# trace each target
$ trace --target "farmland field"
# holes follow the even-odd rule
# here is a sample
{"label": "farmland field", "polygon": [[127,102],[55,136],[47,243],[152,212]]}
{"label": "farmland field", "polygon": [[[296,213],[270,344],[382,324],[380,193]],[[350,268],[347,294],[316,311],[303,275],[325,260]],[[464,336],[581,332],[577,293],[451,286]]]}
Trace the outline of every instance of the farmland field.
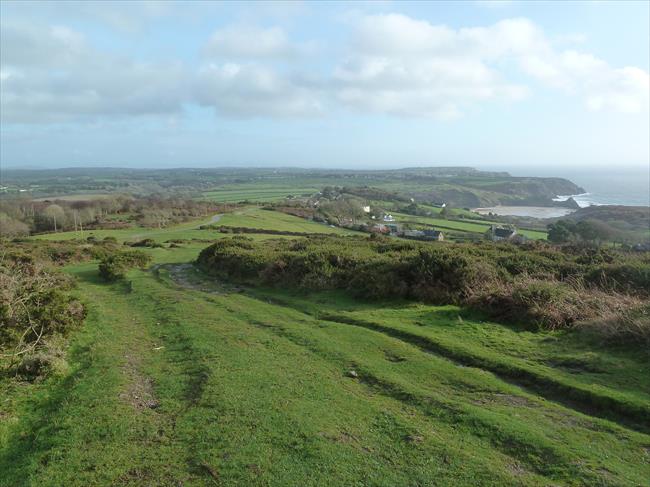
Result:
{"label": "farmland field", "polygon": [[255,207],[249,207],[223,215],[219,220],[218,225],[244,227],[257,229],[315,233],[349,234],[358,233],[336,227],[332,227],[321,223],[312,222],[299,217],[274,211],[266,210]]}
{"label": "farmland field", "polygon": [[[491,224],[499,224],[496,222],[480,222],[477,220],[471,220],[465,221],[415,216],[405,214],[393,213],[393,215],[398,222],[406,222],[419,224],[430,225],[440,229],[473,233],[483,235],[489,229]],[[534,230],[518,229],[518,233],[532,239],[546,239],[546,232]]]}
{"label": "farmland field", "polygon": [[124,229],[110,230],[103,229],[80,231],[71,231],[38,235],[33,238],[47,240],[68,240],[92,237],[100,239],[110,236],[117,238],[121,242],[131,242],[147,238],[160,242],[175,239],[210,239],[219,238],[223,235],[214,229],[199,230],[199,226],[212,224],[276,230],[318,233],[349,234],[356,233],[339,228],[333,228],[327,225],[311,222],[299,217],[277,212],[264,210],[258,207],[246,207],[230,213],[206,218],[202,220],[195,220],[165,228],[148,228],[136,227]]}
{"label": "farmland field", "polygon": [[285,198],[290,195],[297,196],[304,194],[312,194],[320,190],[316,186],[304,187],[258,184],[246,184],[244,185],[229,185],[223,188],[216,188],[203,193],[202,197],[213,201],[224,202],[231,202],[248,201],[252,202],[269,201],[273,201]]}

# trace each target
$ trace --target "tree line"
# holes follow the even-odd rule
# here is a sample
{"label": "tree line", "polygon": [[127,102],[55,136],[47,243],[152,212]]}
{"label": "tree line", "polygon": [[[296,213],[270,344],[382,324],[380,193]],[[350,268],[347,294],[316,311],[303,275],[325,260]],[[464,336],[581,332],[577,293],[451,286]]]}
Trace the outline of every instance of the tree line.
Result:
{"label": "tree line", "polygon": [[164,227],[170,224],[224,210],[224,206],[213,202],[155,195],[140,198],[124,195],[112,195],[104,197],[84,200],[73,200],[55,199],[49,200],[5,199],[0,201],[0,232],[2,237],[9,238],[19,237],[37,233],[67,231],[72,230],[82,232],[86,229],[105,228],[116,228],[134,225],[149,227]]}

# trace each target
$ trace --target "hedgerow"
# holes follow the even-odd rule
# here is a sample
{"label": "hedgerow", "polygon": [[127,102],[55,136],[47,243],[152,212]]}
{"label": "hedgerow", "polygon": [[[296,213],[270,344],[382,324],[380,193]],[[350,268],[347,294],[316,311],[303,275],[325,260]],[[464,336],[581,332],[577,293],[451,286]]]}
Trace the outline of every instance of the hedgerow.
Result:
{"label": "hedgerow", "polygon": [[270,240],[260,243],[244,237],[222,239],[202,251],[198,258],[199,265],[209,273],[241,281],[308,290],[341,289],[366,299],[408,298],[439,304],[467,305],[487,312],[502,319],[550,329],[570,326],[600,316],[614,316],[636,307],[650,292],[650,263],[644,254],[613,251],[595,253],[591,250],[579,247],[564,249],[542,244],[521,245],[484,243],[470,244],[431,244],[382,238],[313,236],[295,240]]}

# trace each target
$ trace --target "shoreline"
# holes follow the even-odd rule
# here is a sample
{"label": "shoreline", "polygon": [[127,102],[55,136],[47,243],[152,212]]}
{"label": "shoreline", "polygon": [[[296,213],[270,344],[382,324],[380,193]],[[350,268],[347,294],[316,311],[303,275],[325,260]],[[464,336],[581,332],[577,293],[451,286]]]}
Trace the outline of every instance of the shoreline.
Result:
{"label": "shoreline", "polygon": [[506,216],[529,217],[542,219],[549,218],[554,218],[566,216],[578,210],[575,209],[556,207],[527,206],[499,206],[476,208],[471,210],[481,215],[495,214],[501,216]]}

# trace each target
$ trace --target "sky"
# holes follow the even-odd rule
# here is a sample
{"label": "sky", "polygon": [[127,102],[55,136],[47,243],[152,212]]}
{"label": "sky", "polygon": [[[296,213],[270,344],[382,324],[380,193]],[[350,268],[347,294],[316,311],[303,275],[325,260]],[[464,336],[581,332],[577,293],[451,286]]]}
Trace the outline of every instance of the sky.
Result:
{"label": "sky", "polygon": [[650,1],[538,2],[527,1],[387,2],[114,2],[20,2],[0,1],[0,163],[2,167],[164,167],[283,166],[339,168],[378,168],[447,165],[463,165],[481,168],[545,168],[647,168],[650,163]]}

